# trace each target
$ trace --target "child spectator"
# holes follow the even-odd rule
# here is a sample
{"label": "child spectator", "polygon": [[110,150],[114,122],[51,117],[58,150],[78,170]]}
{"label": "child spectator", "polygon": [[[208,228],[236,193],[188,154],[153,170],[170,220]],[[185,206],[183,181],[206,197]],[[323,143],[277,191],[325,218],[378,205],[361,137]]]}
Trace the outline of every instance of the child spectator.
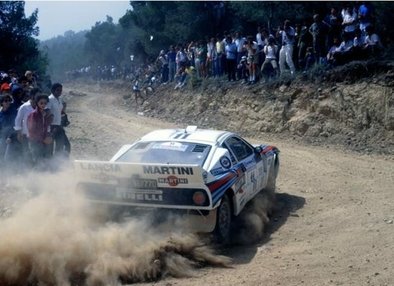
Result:
{"label": "child spectator", "polygon": [[135,80],[132,88],[136,104],[138,105],[138,98],[141,98],[142,101],[141,105],[144,101],[144,99],[141,94],[140,85],[139,77],[137,76]]}
{"label": "child spectator", "polygon": [[254,42],[252,37],[248,37],[245,47],[247,51],[249,72],[249,84],[253,84],[256,83],[256,71],[258,63],[258,55],[257,50],[258,52],[258,47],[256,42]]}

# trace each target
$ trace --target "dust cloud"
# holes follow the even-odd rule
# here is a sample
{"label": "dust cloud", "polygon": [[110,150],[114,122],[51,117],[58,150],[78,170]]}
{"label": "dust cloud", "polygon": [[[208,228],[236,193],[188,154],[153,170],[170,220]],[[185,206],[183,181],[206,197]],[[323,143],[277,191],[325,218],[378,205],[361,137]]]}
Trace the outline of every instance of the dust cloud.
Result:
{"label": "dust cloud", "polygon": [[[12,197],[16,201],[11,215],[0,217],[0,285],[116,285],[141,281],[153,281],[165,276],[181,277],[192,276],[195,268],[205,265],[228,266],[231,262],[229,258],[216,254],[213,249],[196,236],[183,233],[179,230],[157,231],[145,218],[131,219],[121,223],[103,223],[90,214],[91,206],[75,193],[75,179],[72,171],[64,171],[59,174],[33,173],[12,180]],[[0,204],[7,200],[2,195],[11,193],[0,189]]]}
{"label": "dust cloud", "polygon": [[237,230],[233,239],[233,243],[240,244],[249,244],[254,243],[262,239],[264,235],[265,228],[269,222],[269,216],[271,213],[275,204],[275,194],[267,192],[263,190],[263,191],[256,195],[256,197],[247,204],[245,208],[237,219],[235,223],[235,227]]}

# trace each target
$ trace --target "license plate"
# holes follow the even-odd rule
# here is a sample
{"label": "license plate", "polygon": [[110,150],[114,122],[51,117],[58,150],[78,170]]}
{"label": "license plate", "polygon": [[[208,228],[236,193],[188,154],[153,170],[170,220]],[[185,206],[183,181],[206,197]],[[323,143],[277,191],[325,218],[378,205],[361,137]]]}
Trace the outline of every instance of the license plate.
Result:
{"label": "license plate", "polygon": [[157,187],[157,182],[156,180],[148,179],[139,179],[133,178],[135,179],[131,179],[130,183],[131,187],[138,189],[156,189]]}

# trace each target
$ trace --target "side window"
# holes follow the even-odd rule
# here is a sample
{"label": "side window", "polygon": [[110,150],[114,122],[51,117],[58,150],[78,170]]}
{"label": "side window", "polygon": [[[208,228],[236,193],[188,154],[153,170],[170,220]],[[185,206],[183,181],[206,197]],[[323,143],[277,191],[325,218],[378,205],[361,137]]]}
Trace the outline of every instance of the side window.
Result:
{"label": "side window", "polygon": [[236,137],[232,137],[228,139],[227,138],[226,142],[229,146],[233,152],[238,161],[240,161],[248,157],[254,153],[253,149],[240,139]]}
{"label": "side window", "polygon": [[229,151],[230,157],[232,164],[236,164],[237,163],[235,158],[231,151],[227,145],[227,144],[224,143],[220,146],[223,148],[227,149]]}

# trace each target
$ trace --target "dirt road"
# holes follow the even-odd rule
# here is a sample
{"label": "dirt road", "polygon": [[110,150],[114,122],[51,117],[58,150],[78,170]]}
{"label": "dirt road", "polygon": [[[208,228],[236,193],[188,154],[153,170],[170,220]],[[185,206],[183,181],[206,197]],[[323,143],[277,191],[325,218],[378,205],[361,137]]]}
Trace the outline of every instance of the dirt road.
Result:
{"label": "dirt road", "polygon": [[[281,151],[281,169],[277,184],[279,206],[271,221],[264,240],[252,245],[232,247],[221,252],[233,259],[233,267],[228,269],[208,267],[196,270],[195,277],[178,279],[170,278],[157,282],[142,285],[322,285],[394,285],[394,158],[365,155],[347,152],[333,147],[325,148],[297,145],[291,142],[271,140]],[[72,123],[67,130],[71,140],[74,158],[97,159],[108,160],[120,146],[130,142],[149,131],[155,129],[175,126],[170,123],[163,122],[137,115],[122,104],[121,96],[101,89],[97,86],[75,86],[65,86],[65,95],[70,90],[86,93],[86,96],[74,96],[69,99],[69,115]],[[265,140],[256,136],[253,141]]]}

